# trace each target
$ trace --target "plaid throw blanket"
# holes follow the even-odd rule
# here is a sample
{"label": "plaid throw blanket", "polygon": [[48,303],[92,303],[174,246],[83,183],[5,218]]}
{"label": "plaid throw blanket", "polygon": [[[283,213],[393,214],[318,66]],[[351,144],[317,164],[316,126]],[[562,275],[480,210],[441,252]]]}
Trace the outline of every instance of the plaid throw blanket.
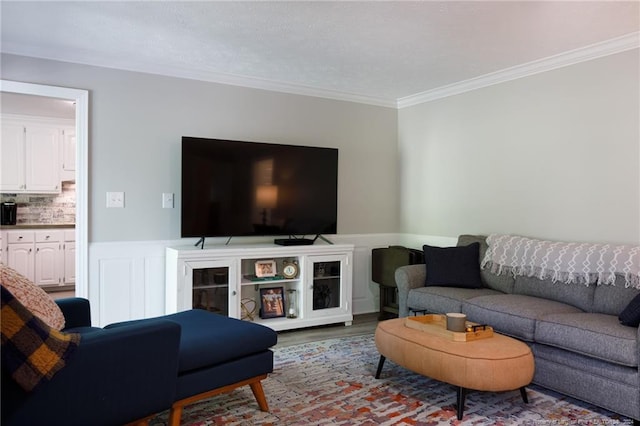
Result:
{"label": "plaid throw blanket", "polygon": [[640,288],[640,246],[582,243],[569,243],[538,240],[517,236],[492,234],[487,238],[488,248],[481,265],[482,269],[489,268],[493,273],[500,274],[511,273],[515,276],[534,276],[543,279],[549,278],[554,282],[575,283],[593,283],[614,285],[617,275],[625,277],[625,287]]}
{"label": "plaid throw blanket", "polygon": [[3,372],[10,374],[25,391],[34,391],[48,381],[65,366],[66,361],[76,348],[80,340],[80,334],[62,333],[48,326],[42,321],[33,315],[2,285],[1,290],[1,328],[2,362]]}

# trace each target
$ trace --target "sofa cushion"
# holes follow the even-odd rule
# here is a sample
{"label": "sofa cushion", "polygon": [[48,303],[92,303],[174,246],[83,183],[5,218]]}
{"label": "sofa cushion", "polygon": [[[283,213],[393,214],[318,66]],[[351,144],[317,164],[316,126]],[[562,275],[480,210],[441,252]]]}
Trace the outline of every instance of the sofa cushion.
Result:
{"label": "sofa cushion", "polygon": [[425,245],[423,246],[426,268],[426,286],[439,286],[473,288],[481,288],[482,284],[480,276],[480,268],[478,260],[479,256],[479,243],[473,243],[467,246],[455,247],[436,247]]}
{"label": "sofa cushion", "polygon": [[595,291],[595,284],[586,285],[579,283],[573,283],[569,284],[561,282],[553,282],[549,279],[541,280],[536,277],[516,276],[513,293],[543,298],[557,301],[574,306],[583,311],[592,311],[593,299]]}
{"label": "sofa cushion", "polygon": [[425,310],[429,313],[435,313],[442,314],[450,312],[461,312],[462,302],[467,299],[483,296],[503,294],[495,290],[484,288],[474,289],[431,286],[429,287],[422,287],[410,290],[408,296],[407,305],[410,310]]}
{"label": "sofa cushion", "polygon": [[553,346],[622,365],[634,367],[638,367],[638,352],[637,329],[624,326],[619,323],[617,317],[612,315],[589,313],[556,313],[542,316],[538,321],[535,332],[535,342]]}
{"label": "sofa cushion", "polygon": [[65,319],[61,310],[52,298],[40,287],[21,274],[5,265],[0,262],[0,283],[25,307],[34,315],[44,322],[48,326],[56,330],[62,330],[65,325]]}
{"label": "sofa cushion", "polygon": [[[634,388],[638,388],[638,369],[613,363],[592,357],[565,350],[565,349],[543,344],[533,343],[531,347],[537,367],[541,364],[553,365],[564,370],[562,378],[566,380],[567,374],[575,376],[579,376],[577,382],[583,381],[586,377],[590,377],[602,383],[605,382],[609,383],[616,382],[623,383]],[[544,383],[557,378],[552,377],[555,373],[554,369],[545,368],[543,372],[537,368],[534,383],[537,378],[542,379]],[[565,386],[571,383],[564,382]],[[604,390],[599,387],[598,391]]]}
{"label": "sofa cushion", "polygon": [[638,327],[640,324],[640,294],[637,294],[631,301],[620,314],[618,317],[620,323],[626,326],[634,327]]}
{"label": "sofa cushion", "polygon": [[470,321],[490,325],[497,331],[527,341],[533,341],[537,319],[553,313],[576,313],[581,312],[578,308],[559,302],[525,295],[513,294],[500,294],[489,296],[482,296],[465,300],[462,306],[462,312],[466,314]]}
{"label": "sofa cushion", "polygon": [[[491,272],[487,269],[481,269],[480,273],[483,286],[505,293],[512,293],[515,280],[511,274],[497,275]],[[480,244],[479,249],[479,257],[478,262],[480,265],[484,257],[488,248],[486,241],[486,236],[468,235],[459,235],[457,246],[466,246],[476,242]]]}
{"label": "sofa cushion", "polygon": [[624,276],[616,275],[616,279],[614,285],[607,285],[603,284],[595,286],[594,300],[592,310],[592,312],[614,315],[619,315],[637,294],[640,294],[640,290],[632,287],[625,287],[625,280]]}

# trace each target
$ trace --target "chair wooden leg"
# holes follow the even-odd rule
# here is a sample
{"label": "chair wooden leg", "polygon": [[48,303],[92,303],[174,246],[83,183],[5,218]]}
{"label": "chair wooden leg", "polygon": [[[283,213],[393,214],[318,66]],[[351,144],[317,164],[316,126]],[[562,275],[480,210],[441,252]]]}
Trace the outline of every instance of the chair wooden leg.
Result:
{"label": "chair wooden leg", "polygon": [[261,380],[266,379],[267,375],[265,374],[225,386],[205,392],[174,402],[171,408],[169,418],[169,422],[168,426],[179,426],[180,424],[182,412],[184,407],[200,400],[212,397],[216,395],[232,391],[236,388],[246,385],[250,385],[252,391],[256,399],[259,406],[262,411],[268,411],[268,406],[262,385]]}
{"label": "chair wooden leg", "polygon": [[181,417],[183,409],[183,406],[181,405],[174,404],[171,408],[170,410],[168,426],[179,426],[181,421]]}
{"label": "chair wooden leg", "polygon": [[264,392],[261,382],[259,380],[250,384],[250,387],[262,412],[269,412],[268,404]]}

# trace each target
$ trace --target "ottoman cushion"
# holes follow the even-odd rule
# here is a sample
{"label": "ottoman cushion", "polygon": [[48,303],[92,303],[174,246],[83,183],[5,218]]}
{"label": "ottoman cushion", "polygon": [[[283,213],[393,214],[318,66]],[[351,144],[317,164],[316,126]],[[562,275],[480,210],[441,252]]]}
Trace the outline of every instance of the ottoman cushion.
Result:
{"label": "ottoman cushion", "polygon": [[[179,354],[179,373],[205,367],[210,367],[264,351],[277,343],[277,333],[270,328],[250,322],[227,317],[202,310],[196,309],[160,317],[161,319],[176,322],[181,326],[181,334]],[[104,328],[120,326],[132,322],[124,322],[110,325]],[[153,321],[157,319],[146,319],[138,321]]]}

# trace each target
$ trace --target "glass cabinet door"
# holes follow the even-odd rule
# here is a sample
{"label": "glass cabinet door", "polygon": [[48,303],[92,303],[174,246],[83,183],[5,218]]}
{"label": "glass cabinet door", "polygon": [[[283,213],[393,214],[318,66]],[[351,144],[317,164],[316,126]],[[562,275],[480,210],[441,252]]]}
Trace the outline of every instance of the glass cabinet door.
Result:
{"label": "glass cabinet door", "polygon": [[329,262],[315,262],[313,265],[313,310],[336,308],[340,306],[341,300],[341,274],[340,261],[331,261]]}
{"label": "glass cabinet door", "polygon": [[197,309],[203,309],[212,312],[228,316],[229,312],[229,297],[228,268],[220,267],[215,268],[205,268],[193,270],[192,308]]}
{"label": "glass cabinet door", "polygon": [[308,269],[311,273],[310,279],[311,283],[310,289],[311,293],[307,300],[310,305],[308,307],[312,315],[321,315],[333,310],[346,310],[346,301],[344,285],[343,270],[346,258],[342,256],[309,256],[309,262]]}
{"label": "glass cabinet door", "polygon": [[208,262],[189,262],[188,266],[188,274],[191,279],[191,308],[196,309],[201,309],[227,316],[231,316],[235,313],[233,307],[230,303],[230,295],[235,296],[235,287],[230,285],[234,278],[229,276],[233,269],[229,263],[224,263],[213,261]]}

